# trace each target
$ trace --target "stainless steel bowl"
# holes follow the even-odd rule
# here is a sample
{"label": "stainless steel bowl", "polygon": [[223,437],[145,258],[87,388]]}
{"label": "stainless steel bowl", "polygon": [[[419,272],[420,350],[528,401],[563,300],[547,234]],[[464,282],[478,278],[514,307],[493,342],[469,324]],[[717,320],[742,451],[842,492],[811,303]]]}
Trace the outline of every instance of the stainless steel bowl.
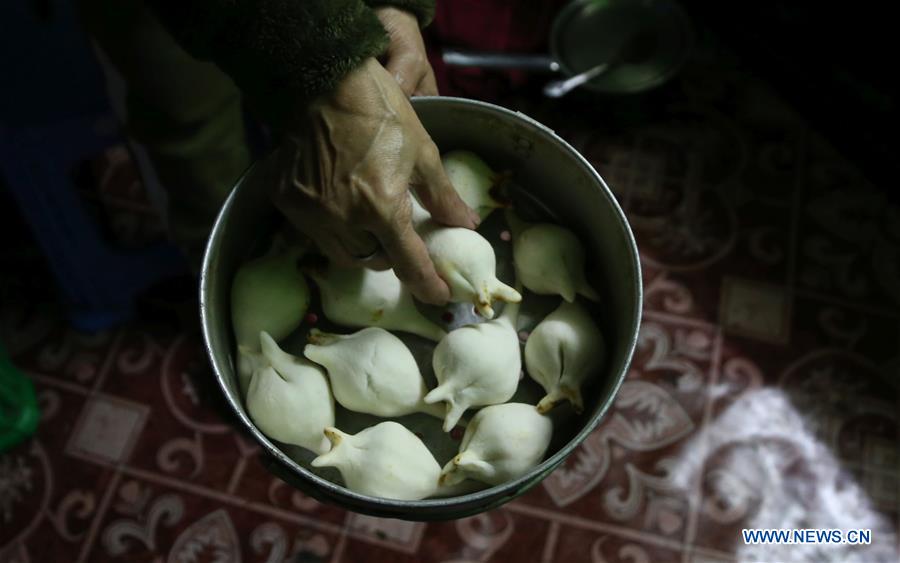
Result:
{"label": "stainless steel bowl", "polygon": [[441,151],[465,148],[478,153],[496,169],[509,169],[526,199],[538,203],[551,218],[575,230],[588,249],[590,278],[603,297],[596,316],[605,334],[608,354],[606,368],[585,390],[585,412],[581,417],[569,416],[558,430],[546,461],[515,481],[462,496],[416,501],[394,501],[355,493],[312,470],[306,458],[269,440],[253,425],[244,408],[237,385],[229,305],[231,281],[238,266],[252,254],[260,242],[254,234],[271,232],[276,216],[263,190],[255,185],[259,172],[253,168],[238,182],[218,216],[208,244],[202,270],[200,304],[205,343],[215,376],[240,424],[258,441],[266,454],[265,461],[272,472],[318,500],[372,515],[417,520],[451,519],[475,514],[498,506],[518,496],[542,480],[582,442],[606,414],[626,373],[634,350],[640,322],[642,299],[641,273],[636,245],[625,217],[603,179],[578,152],[548,128],[522,114],[483,102],[458,98],[436,97],[413,99],[415,111]]}

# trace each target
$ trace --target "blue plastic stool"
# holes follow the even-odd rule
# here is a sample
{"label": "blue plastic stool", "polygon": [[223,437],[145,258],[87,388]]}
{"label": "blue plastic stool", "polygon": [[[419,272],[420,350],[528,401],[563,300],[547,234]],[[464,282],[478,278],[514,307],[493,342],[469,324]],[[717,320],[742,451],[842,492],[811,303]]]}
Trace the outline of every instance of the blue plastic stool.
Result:
{"label": "blue plastic stool", "polygon": [[134,296],[155,282],[187,271],[186,261],[175,247],[168,243],[158,243],[139,250],[121,250],[113,248],[104,241],[96,224],[84,209],[68,173],[76,163],[122,141],[116,136],[103,134],[97,124],[110,123],[111,116],[80,118],[46,127],[16,129],[0,126],[0,166],[6,184],[31,228],[46,257],[68,304],[72,324],[79,329],[89,331],[101,330],[119,323],[132,314]]}
{"label": "blue plastic stool", "polygon": [[15,2],[3,6],[4,33],[0,35],[0,67],[5,79],[0,91],[0,173],[43,251],[69,306],[71,322],[76,328],[87,331],[100,331],[124,320],[132,313],[135,295],[157,281],[188,271],[187,263],[173,244],[161,243],[138,250],[119,250],[104,242],[97,225],[85,211],[69,174],[75,164],[125,140],[117,133],[107,97],[103,75],[78,24],[71,1],[51,0],[49,17],[31,11],[32,2]]}

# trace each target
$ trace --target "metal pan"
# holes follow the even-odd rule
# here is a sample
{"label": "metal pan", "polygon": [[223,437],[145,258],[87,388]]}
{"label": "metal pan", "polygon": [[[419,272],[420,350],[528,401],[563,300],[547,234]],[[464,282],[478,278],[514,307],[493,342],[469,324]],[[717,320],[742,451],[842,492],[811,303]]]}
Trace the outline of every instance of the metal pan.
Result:
{"label": "metal pan", "polygon": [[[445,64],[452,66],[521,70],[548,73],[561,73],[565,76],[574,76],[604,62],[615,61],[608,70],[581,87],[598,93],[613,94],[628,94],[646,91],[662,84],[676,74],[685,62],[693,45],[693,30],[686,13],[674,0],[575,0],[562,9],[554,20],[549,39],[550,55],[531,55],[444,50],[443,57]],[[615,62],[617,54],[630,37],[641,34],[642,41],[651,41],[640,49],[644,54],[640,60]]]}
{"label": "metal pan", "polygon": [[[543,216],[571,227],[581,238],[587,248],[590,281],[602,297],[595,313],[606,339],[607,364],[584,388],[585,410],[578,416],[564,404],[553,410],[555,433],[546,459],[517,480],[456,496],[415,501],[397,501],[363,495],[345,488],[334,470],[312,468],[310,453],[269,440],[253,424],[243,406],[236,379],[229,306],[231,282],[238,265],[253,255],[256,235],[267,235],[277,224],[275,212],[260,184],[264,162],[256,165],[237,184],[219,214],[208,243],[201,275],[201,316],[206,348],[217,380],[238,423],[263,449],[270,470],[292,485],[318,499],[354,511],[380,516],[416,520],[438,520],[469,516],[501,505],[537,484],[578,447],[608,413],[628,369],[636,344],[641,315],[642,291],[639,255],[626,218],[606,184],[592,166],[572,147],[546,127],[520,113],[479,101],[442,97],[414,98],[412,104],[424,126],[442,151],[465,148],[476,152],[497,169],[509,170],[518,185],[517,210],[533,220]],[[411,414],[401,422],[419,433],[441,466],[454,456],[460,444],[442,431],[439,419]],[[527,330],[558,304],[559,299],[527,294],[520,312],[519,327]],[[503,223],[502,214],[495,213],[480,229],[488,239],[496,241],[501,276],[512,274],[509,243],[500,243],[500,228],[488,227],[488,222]],[[368,416],[339,409],[337,426],[352,433],[377,421]],[[525,377],[514,400],[534,404],[542,393]],[[427,378],[433,343],[416,347],[407,340]],[[299,355],[303,340],[299,333],[283,343],[286,350]]]}

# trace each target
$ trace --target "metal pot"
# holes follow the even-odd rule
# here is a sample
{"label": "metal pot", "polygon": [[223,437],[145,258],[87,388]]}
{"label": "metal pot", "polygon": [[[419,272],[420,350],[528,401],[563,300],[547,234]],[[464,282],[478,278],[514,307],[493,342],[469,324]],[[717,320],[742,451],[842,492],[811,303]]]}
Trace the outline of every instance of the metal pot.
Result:
{"label": "metal pot", "polygon": [[[565,77],[576,75],[603,63],[610,63],[609,69],[584,84],[582,88],[601,94],[633,94],[646,91],[663,84],[678,72],[688,57],[693,44],[693,30],[689,18],[676,0],[574,0],[563,8],[554,19],[549,38],[550,54],[495,53],[466,51],[449,48],[443,51],[443,63],[452,66],[521,70],[539,73],[560,73]],[[640,36],[637,49],[641,54],[637,60],[620,60],[621,48],[635,35]]]}
{"label": "metal pot", "polygon": [[288,450],[271,441],[254,426],[244,409],[237,383],[229,305],[231,281],[238,266],[250,256],[257,241],[247,233],[270,232],[276,215],[263,190],[254,185],[260,175],[258,167],[252,168],[236,185],[219,214],[209,240],[202,269],[200,303],[205,345],[217,380],[236,418],[264,449],[270,470],[292,485],[319,500],[370,515],[416,520],[434,520],[464,517],[494,508],[522,494],[549,474],[587,437],[607,412],[628,369],[637,338],[642,304],[641,273],[636,245],[626,219],[608,187],[590,164],[573,148],[551,130],[523,114],[482,102],[459,98],[435,97],[413,99],[413,107],[441,151],[464,148],[474,151],[498,169],[510,169],[528,196],[542,203],[556,219],[576,231],[585,244],[595,274],[591,280],[603,297],[599,320],[606,336],[608,353],[606,369],[585,392],[585,412],[571,425],[561,429],[545,461],[517,480],[463,496],[417,501],[394,501],[355,493],[312,471],[307,460],[285,454]]}

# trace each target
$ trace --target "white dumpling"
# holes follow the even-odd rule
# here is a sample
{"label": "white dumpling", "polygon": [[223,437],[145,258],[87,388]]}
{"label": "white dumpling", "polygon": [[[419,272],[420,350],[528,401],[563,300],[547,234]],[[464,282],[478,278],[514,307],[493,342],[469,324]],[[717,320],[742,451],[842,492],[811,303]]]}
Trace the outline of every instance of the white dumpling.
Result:
{"label": "white dumpling", "polygon": [[507,210],[507,219],[513,234],[513,256],[518,278],[524,287],[535,293],[545,295],[558,295],[568,302],[574,302],[577,293],[593,301],[599,301],[599,295],[589,284],[585,276],[585,251],[580,241],[572,231],[559,225],[547,223],[527,223],[520,220],[512,211]]}
{"label": "white dumpling", "polygon": [[519,304],[508,304],[502,315],[491,321],[465,326],[452,331],[438,343],[433,355],[433,369],[439,385],[425,396],[425,403],[445,402],[446,412],[443,427],[444,431],[451,431],[469,407],[502,403],[510,399],[517,389],[521,371],[520,347],[515,325]]}
{"label": "white dumpling", "polygon": [[264,331],[277,341],[284,339],[300,325],[309,305],[309,288],[297,265],[297,260],[304,250],[296,248],[287,251],[275,252],[247,262],[239,268],[233,280],[231,290],[231,309],[232,323],[238,346],[244,346],[254,351],[259,351],[259,333]]}
{"label": "white dumpling", "polygon": [[260,333],[262,355],[257,360],[247,392],[246,405],[249,416],[257,427],[267,436],[278,441],[303,447],[319,454],[329,451],[330,444],[323,434],[325,428],[333,426],[335,418],[334,404],[326,375],[322,368],[313,363],[282,351],[274,340],[266,333]]}
{"label": "white dumpling", "polygon": [[242,397],[246,397],[255,370],[260,367],[265,367],[268,363],[262,353],[254,350],[247,346],[239,345],[236,364],[236,370],[238,382]]}
{"label": "white dumpling", "polygon": [[339,268],[332,265],[324,271],[309,271],[319,288],[324,315],[331,321],[337,324],[354,327],[368,327],[372,326],[415,334],[434,341],[440,340],[446,333],[442,328],[425,318],[415,306],[412,295],[403,285],[393,270],[375,271],[363,268]]}
{"label": "white dumpling", "polygon": [[324,367],[328,374],[334,396],[338,403],[350,410],[385,417],[403,416],[415,412],[424,412],[442,417],[442,410],[422,402],[428,390],[412,353],[400,339],[382,328],[370,327],[349,335],[329,334],[313,329],[309,336],[309,343],[304,349],[305,357]]}
{"label": "white dumpling", "polygon": [[553,425],[548,416],[538,413],[534,406],[521,403],[507,403],[483,408],[473,417],[465,431],[458,454],[444,466],[440,479],[441,486],[453,486],[469,478],[493,485],[498,485],[522,476],[542,461],[552,437]]}
{"label": "white dumpling", "polygon": [[492,245],[476,231],[463,228],[445,227],[430,219],[425,219],[420,205],[413,199],[415,228],[424,242],[438,274],[449,286],[451,294],[450,301],[460,303],[472,303],[480,315],[489,319],[494,317],[493,303],[497,300],[510,303],[517,303],[521,301],[521,296],[518,291],[500,281],[496,276],[496,258]]}
{"label": "white dumpling", "polygon": [[569,400],[578,414],[584,409],[580,387],[587,377],[597,373],[602,366],[605,354],[605,343],[602,333],[588,313],[577,303],[562,302],[559,307],[542,320],[528,337],[524,352],[526,372],[543,387],[547,394],[537,405],[538,411],[547,412],[562,400]]}
{"label": "white dumpling", "polygon": [[344,433],[333,427],[325,429],[325,434],[332,443],[331,451],[314,459],[312,467],[336,467],[340,472],[347,488],[362,494],[396,500],[419,500],[432,495],[437,490],[440,466],[423,442],[414,434],[399,423],[386,421],[366,429],[354,435]]}
{"label": "white dumpling", "polygon": [[449,180],[463,201],[471,208],[476,211],[483,221],[493,210],[507,205],[497,199],[497,191],[505,176],[495,172],[477,155],[471,151],[457,150],[445,153],[442,158],[442,164]]}
{"label": "white dumpling", "polygon": [[244,394],[252,374],[253,364],[248,354],[260,351],[259,333],[265,331],[276,340],[282,340],[299,327],[308,308],[310,295],[308,284],[296,265],[297,260],[304,251],[300,247],[287,250],[277,250],[241,265],[232,281],[231,294],[231,315],[238,351],[237,372]]}

